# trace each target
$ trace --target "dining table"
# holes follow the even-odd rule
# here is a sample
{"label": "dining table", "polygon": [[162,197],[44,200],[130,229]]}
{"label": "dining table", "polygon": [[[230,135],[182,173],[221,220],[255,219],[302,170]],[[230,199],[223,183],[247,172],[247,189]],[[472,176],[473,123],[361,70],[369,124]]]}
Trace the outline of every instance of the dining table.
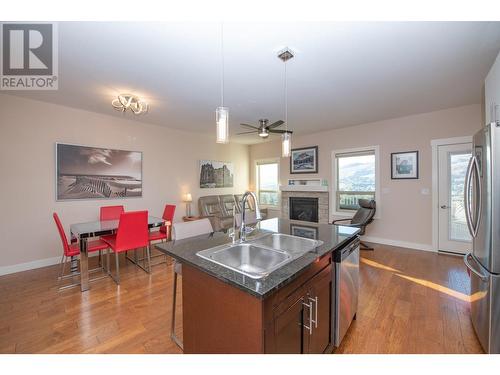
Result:
{"label": "dining table", "polygon": [[[98,221],[70,224],[70,231],[72,240],[79,240],[80,256],[80,276],[81,280],[80,285],[82,292],[89,290],[89,278],[88,259],[87,242],[88,240],[96,237],[115,234],[119,225],[119,220],[98,220]],[[159,227],[167,223],[164,219],[148,215],[148,229]]]}

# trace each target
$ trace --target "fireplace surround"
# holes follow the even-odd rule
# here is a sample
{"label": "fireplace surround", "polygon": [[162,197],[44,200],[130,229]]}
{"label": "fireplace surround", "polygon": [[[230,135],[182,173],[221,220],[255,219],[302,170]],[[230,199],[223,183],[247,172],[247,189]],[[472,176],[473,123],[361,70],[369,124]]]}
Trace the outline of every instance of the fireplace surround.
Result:
{"label": "fireplace surround", "polygon": [[318,211],[318,198],[310,197],[289,197],[289,218],[292,220],[297,220],[304,221],[313,222],[317,223],[319,218]]}
{"label": "fireplace surround", "polygon": [[323,192],[311,191],[282,191],[281,194],[281,217],[293,220],[298,220],[296,219],[292,219],[290,214],[291,210],[291,205],[290,198],[313,198],[317,199],[318,206],[317,215],[317,221],[314,222],[323,223],[329,223],[329,196],[328,192],[322,191]]}

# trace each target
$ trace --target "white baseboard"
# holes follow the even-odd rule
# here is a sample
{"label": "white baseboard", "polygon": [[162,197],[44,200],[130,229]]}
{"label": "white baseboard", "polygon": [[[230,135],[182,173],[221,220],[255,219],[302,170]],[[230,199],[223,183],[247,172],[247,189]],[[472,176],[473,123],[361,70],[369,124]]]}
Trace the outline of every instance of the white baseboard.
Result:
{"label": "white baseboard", "polygon": [[[37,260],[29,262],[6,266],[0,266],[0,276],[6,275],[19,272],[45,267],[57,264],[59,264],[62,255],[60,256],[54,257]],[[89,257],[97,256],[99,253],[90,253]]]}
{"label": "white baseboard", "polygon": [[29,262],[12,265],[6,266],[0,266],[0,276],[20,272],[35,269],[52,265],[59,263],[61,259],[61,255],[57,257],[54,257],[37,260]]}
{"label": "white baseboard", "polygon": [[[44,267],[54,265],[60,262],[61,256],[53,257],[7,266],[0,266],[0,276]],[[406,248],[410,249],[428,251],[434,252],[432,245],[385,239],[370,236],[361,236],[363,241]],[[96,257],[97,253],[93,254],[88,255]]]}
{"label": "white baseboard", "polygon": [[367,236],[361,236],[361,240],[368,242],[370,242],[387,245],[401,247],[415,250],[419,250],[435,252],[432,246],[433,245],[417,243],[402,241],[387,239],[377,237]]}

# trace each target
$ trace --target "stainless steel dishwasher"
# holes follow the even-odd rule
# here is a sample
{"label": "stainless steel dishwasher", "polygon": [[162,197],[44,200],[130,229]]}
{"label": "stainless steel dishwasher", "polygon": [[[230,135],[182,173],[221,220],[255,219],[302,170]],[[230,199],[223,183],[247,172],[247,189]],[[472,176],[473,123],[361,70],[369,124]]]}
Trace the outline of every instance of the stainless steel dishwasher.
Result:
{"label": "stainless steel dishwasher", "polygon": [[360,243],[359,238],[356,238],[343,248],[335,253],[333,258],[335,266],[334,268],[335,276],[334,274],[335,286],[332,292],[334,294],[332,299],[333,303],[332,309],[334,313],[332,316],[332,336],[335,347],[339,346],[357,312],[358,304],[359,282],[359,261]]}

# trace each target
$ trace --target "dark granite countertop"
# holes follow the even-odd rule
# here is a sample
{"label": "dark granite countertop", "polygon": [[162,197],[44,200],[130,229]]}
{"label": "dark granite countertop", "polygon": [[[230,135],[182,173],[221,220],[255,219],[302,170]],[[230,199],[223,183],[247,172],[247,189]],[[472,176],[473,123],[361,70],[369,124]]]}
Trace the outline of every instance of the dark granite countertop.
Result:
{"label": "dark granite countertop", "polygon": [[317,239],[323,241],[323,244],[271,273],[267,277],[260,279],[254,279],[204,259],[195,254],[199,251],[232,242],[226,233],[217,232],[207,235],[198,236],[182,240],[165,242],[156,245],[156,249],[174,258],[182,263],[186,263],[219,279],[259,298],[265,298],[274,291],[287,284],[294,279],[313,262],[329,252],[337,250],[352,239],[360,231],[356,228],[287,220],[274,218],[260,222],[253,233],[247,236],[248,241],[269,233],[282,233]]}

